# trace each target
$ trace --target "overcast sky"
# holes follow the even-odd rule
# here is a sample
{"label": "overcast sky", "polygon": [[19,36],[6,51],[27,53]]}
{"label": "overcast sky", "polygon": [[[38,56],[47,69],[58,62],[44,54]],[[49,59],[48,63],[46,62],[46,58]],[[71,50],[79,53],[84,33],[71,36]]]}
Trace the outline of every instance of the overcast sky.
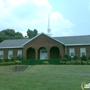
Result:
{"label": "overcast sky", "polygon": [[35,29],[37,29],[40,34],[42,32],[47,33],[48,21],[48,14],[50,11],[50,25],[52,36],[62,36],[85,35],[89,35],[90,33],[90,0],[0,0],[0,30],[6,29],[8,28],[16,30],[14,31],[18,31],[22,33],[24,34],[22,35],[26,35],[26,30],[27,32],[28,28],[32,30]]}

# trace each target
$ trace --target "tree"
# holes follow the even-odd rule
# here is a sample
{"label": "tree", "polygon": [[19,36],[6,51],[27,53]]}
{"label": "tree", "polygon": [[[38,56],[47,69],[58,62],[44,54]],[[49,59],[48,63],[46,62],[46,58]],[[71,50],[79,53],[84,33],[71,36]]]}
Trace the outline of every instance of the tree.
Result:
{"label": "tree", "polygon": [[17,32],[16,33],[14,29],[4,29],[6,30],[2,30],[0,33],[0,42],[4,41],[2,40],[11,39],[20,39],[24,38],[22,34],[23,33]]}
{"label": "tree", "polygon": [[35,37],[38,33],[38,31],[36,29],[32,30],[28,29],[27,31],[27,35],[30,39],[31,38]]}
{"label": "tree", "polygon": [[20,39],[24,38],[22,34],[23,33],[17,32],[15,34],[15,39]]}

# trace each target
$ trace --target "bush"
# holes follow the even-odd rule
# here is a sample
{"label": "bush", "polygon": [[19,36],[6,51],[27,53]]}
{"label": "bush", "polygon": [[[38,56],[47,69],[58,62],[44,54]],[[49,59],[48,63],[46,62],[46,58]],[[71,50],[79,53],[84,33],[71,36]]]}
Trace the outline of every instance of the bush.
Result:
{"label": "bush", "polygon": [[9,59],[7,58],[3,60],[6,62],[9,62]]}
{"label": "bush", "polygon": [[59,61],[68,61],[68,59],[67,58],[63,58]]}
{"label": "bush", "polygon": [[67,53],[66,55],[65,53],[64,58],[68,58],[66,59],[71,60],[71,55],[70,57]]}
{"label": "bush", "polygon": [[87,64],[90,65],[90,61],[88,61]]}
{"label": "bush", "polygon": [[90,56],[88,56],[88,60],[90,60]]}
{"label": "bush", "polygon": [[45,65],[48,65],[50,63],[47,61],[43,61],[44,66]]}
{"label": "bush", "polygon": [[22,58],[21,56],[18,56],[17,55],[16,60],[20,60],[21,62]]}
{"label": "bush", "polygon": [[77,55],[76,54],[73,58],[73,60],[75,60],[79,59]]}
{"label": "bush", "polygon": [[84,55],[82,55],[81,60],[86,61],[87,61],[87,57]]}
{"label": "bush", "polygon": [[9,60],[14,61],[16,59],[13,57]]}
{"label": "bush", "polygon": [[68,62],[67,60],[66,65],[70,65],[71,64],[69,60]]}
{"label": "bush", "polygon": [[65,65],[65,62],[64,61],[60,61],[60,65]]}
{"label": "bush", "polygon": [[87,65],[87,62],[85,61],[81,61],[82,66],[83,65]]}
{"label": "bush", "polygon": [[2,59],[0,59],[0,62],[2,62]]}
{"label": "bush", "polygon": [[80,60],[76,60],[75,63],[77,65],[81,65],[81,61]]}
{"label": "bush", "polygon": [[15,64],[19,65],[23,63],[22,62],[18,60],[17,61],[16,59]]}
{"label": "bush", "polygon": [[69,63],[71,63],[71,65],[75,65],[75,61],[73,60]]}

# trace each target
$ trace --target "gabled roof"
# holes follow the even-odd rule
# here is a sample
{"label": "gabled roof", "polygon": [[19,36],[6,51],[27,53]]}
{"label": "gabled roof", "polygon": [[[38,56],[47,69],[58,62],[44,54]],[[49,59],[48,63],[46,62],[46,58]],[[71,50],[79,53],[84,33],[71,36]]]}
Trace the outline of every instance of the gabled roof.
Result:
{"label": "gabled roof", "polygon": [[52,39],[66,46],[80,45],[90,45],[90,35],[78,36],[74,36],[60,37],[52,37],[47,35],[43,33],[40,34],[31,39],[18,39],[12,40],[14,39],[10,40],[4,40],[4,41],[0,43],[0,48],[23,48],[23,46],[27,44],[29,42],[33,40],[42,34],[43,34]]}
{"label": "gabled roof", "polygon": [[23,48],[24,45],[33,40],[42,34],[43,34],[52,39],[62,44],[63,44],[63,43],[59,41],[54,38],[47,35],[43,33],[42,33],[40,34],[39,34],[33,38],[31,39],[17,39],[13,40],[15,39],[9,40],[4,40],[4,41],[0,43],[0,48]]}
{"label": "gabled roof", "polygon": [[60,37],[53,37],[59,41],[63,42],[65,46],[69,46],[78,45],[90,45],[90,35],[85,35],[81,36],[74,36]]}

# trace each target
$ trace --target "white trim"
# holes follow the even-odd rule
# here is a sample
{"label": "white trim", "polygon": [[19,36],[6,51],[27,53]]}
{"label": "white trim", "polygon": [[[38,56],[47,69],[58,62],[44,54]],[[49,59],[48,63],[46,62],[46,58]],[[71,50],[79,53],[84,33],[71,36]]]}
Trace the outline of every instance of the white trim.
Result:
{"label": "white trim", "polygon": [[86,43],[84,44],[63,44],[66,46],[75,46],[86,45],[90,45],[90,43]]}
{"label": "white trim", "polygon": [[[13,56],[13,50],[9,50],[8,53],[8,59],[11,59]],[[12,57],[9,56],[12,55]]]}
{"label": "white trim", "polygon": [[[75,48],[69,48],[69,54],[72,58],[73,56],[74,58],[75,53]],[[74,55],[72,56],[71,55],[72,52]]]}
{"label": "white trim", "polygon": [[2,50],[0,50],[0,55],[2,55],[2,57],[0,59],[3,59],[4,57],[4,51]]}
{"label": "white trim", "polygon": [[29,42],[33,40],[39,36],[43,34],[48,37],[62,44],[63,44],[65,43],[58,41],[60,40],[57,40],[50,36],[45,34],[46,33],[42,33],[40,34],[39,34],[25,43],[24,42],[23,46]]}
{"label": "white trim", "polygon": [[82,58],[82,53],[84,52],[86,56],[86,48],[80,48],[80,55]]}
{"label": "white trim", "polygon": [[18,50],[17,52],[17,56],[21,56],[22,58],[22,50]]}
{"label": "white trim", "polygon": [[12,48],[23,48],[23,46],[18,46],[14,47],[0,47],[0,49]]}

